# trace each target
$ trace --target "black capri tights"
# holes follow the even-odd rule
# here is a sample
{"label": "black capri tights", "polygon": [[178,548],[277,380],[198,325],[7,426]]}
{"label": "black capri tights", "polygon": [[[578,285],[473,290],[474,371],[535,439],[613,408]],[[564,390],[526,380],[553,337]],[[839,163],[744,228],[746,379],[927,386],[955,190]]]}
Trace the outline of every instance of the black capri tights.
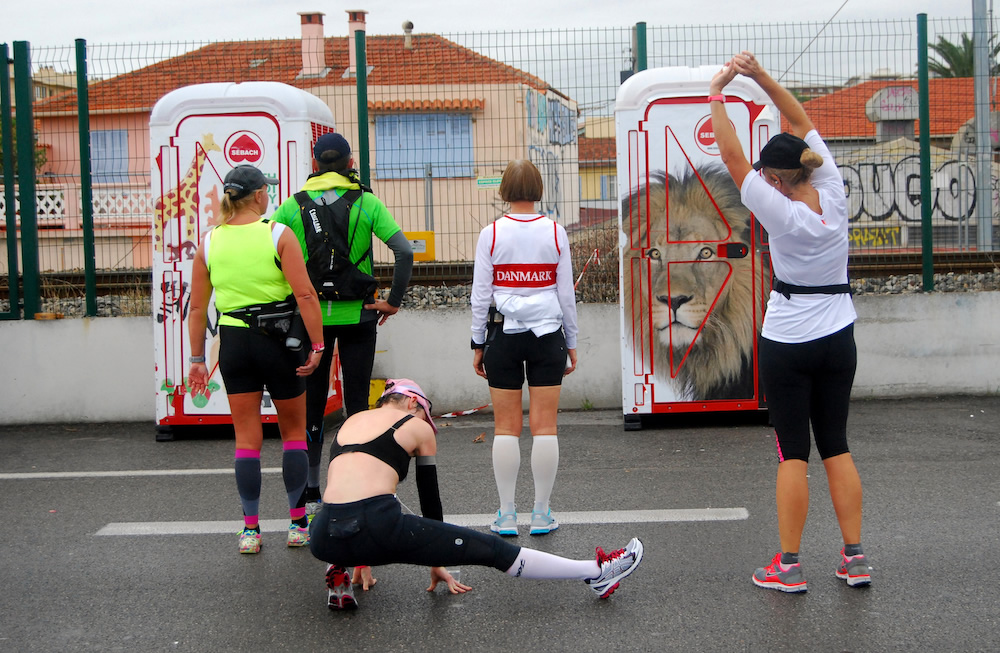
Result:
{"label": "black capri tights", "polygon": [[341,567],[364,565],[375,566],[396,563],[404,563],[428,566],[476,565],[487,566],[506,572],[514,563],[520,551],[519,547],[497,537],[447,523],[402,513],[399,501],[392,495],[382,495],[346,504],[324,504],[310,525],[310,550],[316,558]]}
{"label": "black capri tights", "polygon": [[852,324],[835,333],[809,342],[789,344],[776,342],[762,337],[759,342],[759,372],[771,420],[776,432],[779,461],[794,459],[808,461],[810,450],[810,422],[819,455],[824,459],[849,452],[846,434],[850,395],[857,364],[857,354]]}

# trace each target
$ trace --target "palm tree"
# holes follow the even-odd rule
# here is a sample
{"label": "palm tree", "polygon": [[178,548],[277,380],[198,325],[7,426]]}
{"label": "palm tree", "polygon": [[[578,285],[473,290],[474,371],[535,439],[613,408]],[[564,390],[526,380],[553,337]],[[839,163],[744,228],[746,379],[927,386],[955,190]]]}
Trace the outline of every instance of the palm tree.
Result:
{"label": "palm tree", "polygon": [[[961,45],[956,45],[940,35],[936,44],[928,46],[940,57],[941,61],[933,59],[928,61],[928,70],[939,77],[955,78],[962,77],[974,77],[974,70],[973,39],[969,37],[967,33],[962,33],[961,38]],[[996,75],[1000,69],[1000,65],[993,63],[1000,49],[1000,45],[995,45],[990,52],[990,75]]]}

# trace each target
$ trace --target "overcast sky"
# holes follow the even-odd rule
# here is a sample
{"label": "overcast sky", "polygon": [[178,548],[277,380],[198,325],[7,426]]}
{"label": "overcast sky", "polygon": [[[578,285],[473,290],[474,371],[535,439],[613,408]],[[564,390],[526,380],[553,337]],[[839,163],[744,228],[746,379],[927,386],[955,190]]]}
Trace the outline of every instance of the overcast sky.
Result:
{"label": "overcast sky", "polygon": [[[414,33],[447,33],[574,28],[626,27],[643,20],[648,26],[725,25],[752,23],[826,22],[840,9],[835,20],[912,19],[920,12],[931,18],[971,18],[973,0],[847,0],[796,0],[662,0],[658,2],[647,0],[504,0],[495,3],[482,0],[350,0],[346,3],[315,0],[174,0],[154,2],[147,0],[54,0],[39,2],[6,1],[0,24],[0,42],[29,41],[33,47],[71,46],[76,38],[85,38],[89,44],[179,42],[297,37],[300,33],[299,11],[322,11],[327,36],[345,36],[348,30],[345,9],[366,9],[368,34],[400,34],[403,21],[414,22]],[[993,0],[984,0],[988,10]]]}

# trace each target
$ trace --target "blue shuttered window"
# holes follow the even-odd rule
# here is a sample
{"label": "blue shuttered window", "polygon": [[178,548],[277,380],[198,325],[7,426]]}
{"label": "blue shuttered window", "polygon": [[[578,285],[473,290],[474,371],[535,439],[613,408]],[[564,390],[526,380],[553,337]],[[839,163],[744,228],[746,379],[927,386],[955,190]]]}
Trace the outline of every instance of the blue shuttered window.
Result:
{"label": "blue shuttered window", "polygon": [[473,177],[473,154],[471,128],[471,116],[467,114],[445,114],[430,113],[420,114],[380,115],[376,117],[376,160],[375,177],[381,179],[424,178],[426,165],[431,164],[433,178],[464,177]]}
{"label": "blue shuttered window", "polygon": [[91,154],[92,178],[94,183],[127,183],[129,179],[127,130],[98,130],[91,132]]}

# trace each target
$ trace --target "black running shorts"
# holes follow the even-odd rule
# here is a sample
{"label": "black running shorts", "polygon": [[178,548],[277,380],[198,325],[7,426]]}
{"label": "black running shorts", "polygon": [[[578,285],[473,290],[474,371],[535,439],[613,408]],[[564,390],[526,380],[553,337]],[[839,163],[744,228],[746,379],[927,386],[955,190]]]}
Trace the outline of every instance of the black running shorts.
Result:
{"label": "black running shorts", "polygon": [[521,390],[526,377],[530,387],[553,386],[560,386],[566,370],[567,354],[564,334],[562,329],[540,337],[529,331],[507,335],[499,328],[494,340],[487,345],[484,352],[484,365],[490,388]]}
{"label": "black running shorts", "polygon": [[220,329],[220,345],[219,364],[228,395],[261,391],[266,387],[272,399],[281,400],[294,398],[305,392],[306,383],[305,378],[296,376],[296,368],[304,363],[305,351],[295,352],[288,349],[283,342],[254,329],[222,325]]}

